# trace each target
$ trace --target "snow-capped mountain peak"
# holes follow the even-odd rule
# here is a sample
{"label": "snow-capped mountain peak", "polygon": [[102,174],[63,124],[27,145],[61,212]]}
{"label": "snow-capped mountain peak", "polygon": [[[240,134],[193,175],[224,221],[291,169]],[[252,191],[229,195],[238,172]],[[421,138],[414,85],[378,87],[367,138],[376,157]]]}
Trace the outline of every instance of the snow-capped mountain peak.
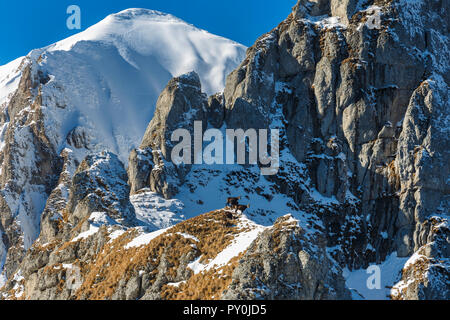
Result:
{"label": "snow-capped mountain peak", "polygon": [[245,53],[245,47],[237,43],[199,29],[171,15],[147,9],[129,9],[110,15],[100,22],[82,32],[44,48],[33,50],[27,57],[31,62],[36,75],[38,69],[51,80],[41,88],[41,93],[48,126],[53,132],[49,136],[57,150],[62,150],[66,145],[66,137],[72,130],[79,128],[90,141],[88,148],[101,150],[106,149],[116,152],[125,164],[129,152],[140,140],[148,123],[152,118],[157,97],[167,83],[171,78],[193,70],[199,74],[202,84],[202,89],[207,93],[212,94],[223,90],[226,75],[241,62]]}
{"label": "snow-capped mountain peak", "polygon": [[148,65],[141,61],[143,57],[153,57],[155,61],[166,68],[172,76],[177,76],[192,70],[199,72],[204,89],[207,93],[211,94],[222,90],[224,86],[224,81],[230,65],[229,59],[234,60],[230,63],[234,65],[242,60],[245,48],[236,42],[211,34],[192,25],[172,15],[153,10],[143,9],[128,9],[115,14],[112,14],[93,26],[73,36],[49,46],[48,51],[69,50],[84,41],[98,42],[116,47],[122,58],[138,70],[148,69]]}
{"label": "snow-capped mountain peak", "polygon": [[[32,50],[27,56],[0,67],[0,150],[1,172],[6,173],[1,180],[1,197],[5,200],[2,211],[7,211],[11,222],[18,218],[17,224],[3,225],[3,229],[14,228],[18,230],[4,231],[23,235],[23,241],[9,244],[27,250],[40,233],[39,221],[50,191],[61,172],[57,163],[62,153],[69,154],[78,164],[87,155],[97,151],[106,150],[117,154],[122,163],[127,164],[130,151],[140,143],[145,130],[153,115],[157,98],[171,78],[192,71],[198,73],[204,92],[213,93],[223,90],[226,76],[241,62],[245,55],[246,47],[235,42],[199,29],[171,15],[147,9],[128,9],[108,17],[80,33],[43,48]],[[6,248],[0,248],[0,269],[6,258]],[[53,162],[48,166],[51,170],[43,173],[46,161]],[[40,182],[32,177],[41,175],[45,178]]]}

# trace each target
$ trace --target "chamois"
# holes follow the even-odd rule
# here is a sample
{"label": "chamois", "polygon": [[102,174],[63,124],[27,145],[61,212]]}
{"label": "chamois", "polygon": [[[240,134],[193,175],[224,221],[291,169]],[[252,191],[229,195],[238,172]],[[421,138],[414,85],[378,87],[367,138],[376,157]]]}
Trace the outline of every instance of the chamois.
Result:
{"label": "chamois", "polygon": [[238,204],[234,206],[234,209],[237,211],[241,211],[242,214],[246,209],[250,207],[249,203],[248,205],[242,205]]}
{"label": "chamois", "polygon": [[239,201],[241,197],[240,196],[238,197],[231,197],[227,198],[227,204],[226,202],[227,206],[228,206],[232,208],[237,205],[238,205],[238,199]]}

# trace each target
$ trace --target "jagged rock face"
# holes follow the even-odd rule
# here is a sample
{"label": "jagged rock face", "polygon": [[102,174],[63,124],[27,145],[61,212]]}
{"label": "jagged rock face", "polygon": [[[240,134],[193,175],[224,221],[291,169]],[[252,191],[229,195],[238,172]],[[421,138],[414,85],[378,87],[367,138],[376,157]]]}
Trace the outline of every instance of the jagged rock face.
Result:
{"label": "jagged rock face", "polygon": [[[225,107],[224,118],[228,128],[265,128],[282,123],[285,147],[293,154],[298,162],[306,164],[313,186],[322,196],[336,198],[340,203],[332,208],[312,209],[311,200],[302,195],[301,181],[291,182],[280,189],[293,197],[300,207],[317,212],[325,224],[329,246],[341,245],[341,251],[335,252],[334,257],[344,264],[353,267],[365,266],[371,261],[381,261],[389,253],[396,250],[401,257],[410,255],[427,241],[420,238],[423,224],[432,214],[446,214],[448,210],[448,152],[447,117],[440,117],[448,112],[447,74],[442,69],[449,56],[438,57],[438,48],[442,39],[436,35],[431,39],[425,28],[430,26],[442,36],[448,28],[445,20],[440,27],[435,13],[445,9],[445,2],[429,4],[434,12],[425,15],[417,29],[411,31],[408,3],[374,2],[380,6],[381,20],[380,29],[371,29],[364,23],[368,18],[368,10],[352,15],[361,3],[353,1],[300,1],[291,16],[274,30],[260,38],[248,52],[247,58],[228,78],[223,97],[210,97],[210,104],[219,112],[210,114],[216,127],[221,127],[222,111]],[[344,25],[325,20],[315,23],[305,18],[330,14],[341,17]],[[285,177],[274,177],[278,185],[286,185]],[[421,50],[430,50],[436,54],[432,60]],[[419,6],[427,7],[426,1]],[[443,169],[444,175],[437,173]]]}
{"label": "jagged rock face", "polygon": [[[448,147],[448,136],[445,132],[448,121],[441,114],[448,114],[447,68],[448,54],[441,58],[439,47],[448,26],[448,21],[441,21],[441,27],[437,23],[439,12],[447,8],[449,3],[424,1],[417,9],[431,8],[436,11],[426,13],[413,34],[408,28],[413,22],[407,22],[409,6],[407,2],[373,2],[381,7],[381,28],[371,30],[364,23],[367,13],[361,11],[351,17],[347,26],[324,21],[315,24],[305,18],[309,16],[318,16],[339,10],[349,15],[355,6],[354,1],[300,1],[291,16],[272,31],[260,38],[248,52],[247,58],[228,78],[225,93],[226,121],[230,127],[255,128],[276,125],[273,115],[280,109],[283,113],[288,147],[299,162],[309,162],[310,175],[322,195],[335,197],[345,204],[345,195],[349,192],[361,199],[358,210],[364,220],[361,231],[369,236],[369,241],[375,249],[375,260],[382,259],[389,250],[397,250],[402,255],[411,255],[421,244],[414,240],[415,228],[440,207],[448,193]],[[415,168],[428,174],[421,181],[414,184],[411,179],[415,170],[411,155],[419,145],[426,151]],[[377,236],[385,230],[394,242],[388,243]],[[426,49],[434,54],[435,64],[426,53]],[[356,266],[365,263],[357,257],[349,258],[355,259]],[[435,36],[430,37],[429,26],[434,28]],[[336,211],[348,213],[344,206]],[[448,212],[446,205],[440,212]],[[310,159],[315,155],[323,159]]]}
{"label": "jagged rock face", "polygon": [[[39,240],[43,243],[51,242],[56,239],[62,239],[63,235],[68,235],[71,227],[67,224],[62,224],[61,221],[67,218],[67,210],[66,213],[66,217],[63,216],[69,199],[70,191],[72,184],[72,178],[79,164],[75,158],[72,151],[69,149],[65,149],[61,152],[61,156],[64,160],[64,164],[57,185],[50,194],[47,200],[46,205],[41,217],[41,230]],[[64,230],[61,228],[67,228]]]}
{"label": "jagged rock face", "polygon": [[419,300],[423,299],[432,300],[450,300],[450,277],[449,262],[450,248],[449,244],[450,236],[450,232],[447,220],[432,218],[424,223],[421,229],[427,229],[428,232],[421,234],[422,240],[426,244],[417,250],[413,256],[406,263],[402,271],[402,278],[400,282],[395,285],[392,291],[392,298],[398,300]]}
{"label": "jagged rock face", "polygon": [[[8,111],[19,122],[7,132],[8,141],[0,155],[4,158],[1,181],[4,187],[0,203],[2,221],[0,232],[8,248],[7,275],[9,279],[2,292],[3,298],[158,299],[350,299],[350,294],[342,276],[342,268],[351,270],[382,262],[391,253],[411,258],[403,269],[401,281],[392,288],[391,297],[395,299],[449,299],[449,249],[448,214],[450,206],[449,163],[449,76],[448,1],[355,1],[351,0],[317,1],[300,0],[289,17],[277,27],[257,40],[240,66],[228,76],[224,92],[208,97],[202,92],[199,78],[194,72],[172,79],[158,98],[154,117],[148,126],[139,148],[132,150],[126,172],[117,157],[108,152],[91,155],[78,164],[79,154],[52,151],[40,128],[39,117],[23,106],[29,99],[29,92],[42,87],[49,79],[47,75],[29,71]],[[277,175],[264,177],[252,166],[204,166],[176,165],[171,161],[172,133],[180,127],[193,134],[193,121],[200,121],[203,129],[260,129],[276,128],[280,130],[280,167]],[[187,202],[182,214],[211,200],[238,194],[255,201],[247,212],[252,219],[264,222],[258,225],[226,209],[214,211],[152,234],[142,227],[135,227],[134,212],[128,195],[133,194],[159,193],[158,201],[179,197]],[[12,188],[44,188],[48,197],[41,220],[41,236],[21,262],[24,253],[19,227],[14,221],[17,209],[6,193]],[[8,157],[23,136],[39,140],[36,162],[19,168],[43,168],[38,172],[24,170],[26,179],[14,176]],[[73,147],[86,151],[89,140],[83,128],[74,127],[64,139]],[[80,273],[76,288],[64,279],[76,268]],[[241,237],[251,237],[242,251],[233,246],[232,240],[241,241]],[[37,122],[24,128],[19,125],[30,118]],[[375,27],[369,23],[375,14],[381,23]],[[223,261],[228,254],[225,265],[213,267],[215,260]],[[288,209],[297,219],[283,215]]]}
{"label": "jagged rock face", "polygon": [[129,180],[128,182],[131,187],[131,193],[133,194],[142,189],[146,187],[150,182],[150,173],[153,168],[153,161],[152,150],[149,148],[145,149],[135,149],[131,151],[129,159],[128,174]]}
{"label": "jagged rock face", "polygon": [[67,207],[69,214],[69,221],[74,225],[87,218],[94,212],[107,212],[109,217],[124,225],[129,225],[133,223],[135,218],[134,209],[129,200],[130,187],[127,183],[127,174],[122,164],[119,160],[116,155],[108,152],[103,152],[100,154],[88,155],[81,163],[78,168],[73,177]]}
{"label": "jagged rock face", "polygon": [[[0,179],[1,191],[0,197],[1,227],[3,238],[3,245],[8,249],[3,268],[5,277],[9,277],[19,264],[26,251],[39,234],[39,225],[40,215],[44,207],[46,198],[54,187],[63,163],[46,136],[40,105],[41,101],[40,89],[49,79],[44,73],[33,71],[24,59],[21,65],[23,69],[20,82],[7,107],[2,111],[4,115],[4,144],[0,153],[1,171]],[[22,224],[17,220],[27,221]]]}
{"label": "jagged rock face", "polygon": [[[293,9],[293,14],[295,18],[303,18],[309,16],[318,16],[329,15],[335,17],[339,17],[344,23],[348,23],[351,18],[355,12],[358,6],[361,1],[355,0],[336,0],[332,1],[322,0],[313,1],[307,0],[299,1]],[[367,3],[370,1],[364,1]]]}
{"label": "jagged rock face", "polygon": [[[201,85],[199,77],[194,71],[171,80],[158,98],[155,114],[146,131],[139,149],[133,150],[130,155],[129,164],[130,185],[133,193],[145,187],[149,187],[154,191],[162,194],[167,198],[173,197],[178,191],[177,186],[182,183],[186,174],[189,170],[189,165],[175,167],[171,161],[171,153],[174,143],[171,138],[174,131],[179,128],[186,128],[193,138],[194,134],[194,121],[202,122],[201,134],[206,128],[208,113],[213,108],[209,108],[207,97],[201,90]],[[192,139],[191,144],[195,143]]]}
{"label": "jagged rock face", "polygon": [[424,82],[414,91],[406,113],[402,132],[399,139],[398,147],[399,151],[396,160],[400,177],[400,216],[405,227],[403,234],[414,235],[409,240],[415,251],[429,242],[422,235],[430,232],[429,227],[432,223],[426,223],[428,217],[435,215],[447,216],[449,211],[449,199],[450,187],[448,183],[449,162],[443,159],[449,159],[448,136],[445,132],[449,126],[443,119],[443,115],[448,113],[449,103],[448,89],[439,86],[437,82]]}
{"label": "jagged rock face", "polygon": [[[36,242],[42,244],[69,241],[84,231],[89,230],[91,225],[96,223],[102,225],[105,221],[124,227],[134,226],[138,224],[133,207],[130,202],[130,188],[128,184],[126,171],[116,155],[109,152],[104,152],[88,155],[80,164],[74,159],[73,154],[69,149],[64,149],[61,155],[64,159],[64,167],[58,184],[51,193],[41,219],[41,233]],[[101,220],[98,216],[100,212]]]}
{"label": "jagged rock face", "polygon": [[[25,252],[40,234],[41,216],[44,210],[50,215],[42,222],[55,225],[53,210],[66,196],[52,193],[57,184],[61,184],[67,162],[61,152],[66,148],[73,151],[72,157],[74,161],[81,162],[87,154],[108,150],[116,153],[121,161],[126,162],[131,149],[139,145],[146,128],[153,115],[155,102],[160,92],[170,78],[197,67],[204,86],[209,93],[213,93],[223,87],[225,77],[241,60],[245,52],[245,47],[230,40],[207,33],[171,15],[144,9],[131,9],[112,15],[78,35],[30,52],[27,56],[0,67],[0,225],[1,235],[0,254],[0,284],[14,272]],[[44,237],[52,238],[56,232],[52,231]]]}
{"label": "jagged rock face", "polygon": [[350,299],[350,292],[346,288],[341,272],[331,267],[333,264],[326,256],[325,246],[319,247],[304,237],[304,233],[288,215],[278,219],[272,228],[261,233],[248,249],[239,262],[238,267],[234,270],[231,284],[223,295],[223,299],[242,299],[246,300],[261,299],[321,300]]}
{"label": "jagged rock face", "polygon": [[[331,255],[343,265],[352,268],[366,267],[371,262],[381,262],[394,250],[401,256],[410,256],[430,240],[420,236],[428,233],[427,222],[433,215],[447,217],[449,200],[448,107],[449,58],[448,49],[441,53],[441,46],[448,47],[448,22],[442,15],[450,5],[443,1],[423,1],[412,3],[405,1],[299,1],[292,14],[276,28],[259,39],[248,51],[245,61],[228,76],[223,96],[210,97],[209,103],[218,112],[208,113],[208,122],[218,129],[224,122],[227,128],[280,128],[282,135],[282,153],[290,152],[298,162],[282,162],[279,175],[269,178],[302,209],[319,217],[323,221],[328,246],[337,248]],[[331,206],[317,203],[313,191],[329,199],[338,200]],[[380,24],[375,27],[367,22],[376,14]],[[292,172],[304,172],[293,179]]]}
{"label": "jagged rock face", "polygon": [[171,161],[171,149],[172,143],[171,138],[172,132],[179,128],[189,128],[193,135],[193,121],[200,121],[205,122],[206,118],[207,104],[207,99],[206,95],[202,93],[201,88],[200,78],[194,71],[171,80],[158,98],[155,114],[144,135],[140,148],[152,147],[154,149],[160,150],[162,154],[167,160]]}

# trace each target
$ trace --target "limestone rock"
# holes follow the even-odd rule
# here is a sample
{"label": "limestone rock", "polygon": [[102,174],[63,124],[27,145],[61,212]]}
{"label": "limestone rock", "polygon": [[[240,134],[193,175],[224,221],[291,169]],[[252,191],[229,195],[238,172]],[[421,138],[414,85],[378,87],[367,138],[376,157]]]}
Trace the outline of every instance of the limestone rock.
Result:
{"label": "limestone rock", "polygon": [[126,171],[117,156],[109,152],[103,152],[99,154],[89,155],[81,162],[73,177],[67,207],[69,214],[69,221],[75,225],[82,220],[88,217],[92,212],[107,212],[108,216],[125,225],[130,225],[134,223],[135,219],[135,214],[134,209],[129,200],[130,187],[127,183],[128,179]]}
{"label": "limestone rock", "polygon": [[194,71],[171,80],[158,98],[155,114],[144,135],[140,148],[143,149],[150,147],[156,150],[160,150],[164,158],[171,161],[171,151],[173,144],[171,137],[173,131],[178,128],[185,128],[192,132],[194,121],[202,121],[204,125],[206,120],[207,102],[206,95],[201,92],[201,85],[199,77]]}
{"label": "limestone rock", "polygon": [[[399,257],[411,257],[391,293],[393,299],[449,299],[449,252],[448,215],[450,211],[449,94],[448,18],[449,1],[406,1],[300,0],[287,18],[248,49],[246,59],[228,76],[224,92],[207,98],[202,92],[199,77],[193,72],[172,79],[160,95],[155,112],[139,147],[131,152],[127,172],[117,158],[109,152],[88,155],[78,167],[77,158],[53,150],[42,130],[39,111],[39,88],[49,80],[48,75],[26,68],[19,88],[8,107],[8,114],[15,125],[7,128],[5,145],[0,154],[2,165],[0,202],[2,246],[0,252],[6,259],[6,297],[11,299],[13,288],[22,288],[26,298],[68,298],[161,299],[206,297],[204,284],[218,284],[208,298],[243,299],[351,299],[341,269],[354,270],[381,263],[395,251]],[[219,188],[210,192],[218,198],[243,189],[249,199],[266,199],[269,207],[273,198],[283,199],[288,207],[304,217],[301,225],[284,216],[271,227],[266,227],[240,256],[223,267],[226,277],[217,278],[216,268],[197,274],[188,265],[198,265],[202,255],[208,255],[202,240],[220,247],[224,240],[205,238],[215,222],[221,224],[213,235],[235,237],[236,219],[231,212],[212,212],[205,224],[205,216],[179,223],[174,229],[138,248],[122,251],[129,258],[147,257],[141,264],[121,264],[109,243],[112,232],[122,233],[114,242],[122,244],[144,231],[131,223],[135,215],[128,196],[147,188],[169,199],[188,193],[189,205],[202,201],[196,193],[203,192],[211,181]],[[277,175],[265,177],[248,165],[213,169],[174,164],[171,158],[173,132],[180,127],[192,134],[194,121],[200,121],[203,129],[280,129],[280,165]],[[75,293],[63,280],[67,264],[95,262],[95,271],[82,277],[83,291]],[[43,210],[41,238],[27,251],[33,241],[21,238],[22,231],[17,216],[27,211],[37,218]],[[65,140],[83,155],[89,137],[84,135],[82,128],[74,128]],[[272,222],[283,213],[261,209],[247,212],[254,219]],[[40,207],[30,198],[23,199],[19,196],[38,190],[49,196],[44,207]],[[374,4],[379,11],[379,26],[369,25]],[[21,162],[20,154],[26,154],[34,163]],[[117,270],[103,267],[112,262]],[[31,96],[36,100],[26,108]],[[0,118],[5,121],[9,118],[4,113]]]}
{"label": "limestone rock", "polygon": [[289,215],[278,219],[272,228],[263,232],[258,237],[252,244],[241,259],[238,266],[233,273],[231,284],[224,294],[222,299],[240,299],[247,300],[260,299],[317,300],[350,299],[350,292],[346,289],[343,277],[337,270],[333,270],[333,263],[328,260],[324,247],[319,247],[304,236],[304,231],[291,220]]}
{"label": "limestone rock", "polygon": [[[199,133],[203,134],[207,124],[208,114],[215,108],[220,113],[220,103],[211,101],[214,106],[209,107],[206,95],[202,93],[200,79],[194,71],[171,80],[161,94],[158,100],[154,117],[150,123],[143,138],[140,148],[132,151],[129,161],[129,170],[130,178],[129,182],[134,193],[143,188],[148,187],[153,191],[163,194],[167,198],[172,198],[178,191],[178,187],[182,182],[190,167],[188,164],[177,166],[171,161],[171,152],[173,147],[177,142],[172,142],[172,133],[179,128],[188,130],[191,136],[191,146],[194,142],[194,122],[199,121],[202,127]],[[220,122],[220,118],[215,115],[216,121]]]}

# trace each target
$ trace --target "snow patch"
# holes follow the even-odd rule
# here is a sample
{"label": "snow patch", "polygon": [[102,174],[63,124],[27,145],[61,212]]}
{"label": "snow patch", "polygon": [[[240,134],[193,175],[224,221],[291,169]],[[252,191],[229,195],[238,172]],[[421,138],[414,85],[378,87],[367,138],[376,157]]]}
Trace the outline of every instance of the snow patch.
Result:
{"label": "snow patch", "polygon": [[155,230],[169,227],[184,220],[183,209],[184,205],[179,199],[173,199],[167,200],[159,194],[144,189],[140,191],[140,193],[130,196],[130,201],[134,207],[137,219],[148,225]]}
{"label": "snow patch", "polygon": [[397,253],[393,253],[382,263],[376,266],[380,267],[381,275],[381,284],[380,289],[369,289],[367,285],[367,281],[373,274],[373,272],[368,274],[366,269],[362,269],[350,271],[347,267],[343,271],[343,275],[346,280],[347,287],[352,291],[353,299],[378,300],[389,300],[391,287],[401,278],[401,271],[408,258],[401,258],[397,256]]}
{"label": "snow patch", "polygon": [[252,229],[249,231],[243,232],[238,235],[233,239],[232,243],[221,252],[213,259],[206,264],[200,263],[201,256],[189,264],[188,263],[188,267],[193,271],[195,275],[203,271],[207,271],[213,268],[218,268],[225,265],[232,259],[240,254],[246,250],[262,231],[266,229],[266,227],[256,224],[244,216],[240,218],[238,226],[243,227],[248,227]]}
{"label": "snow patch", "polygon": [[166,232],[169,229],[162,229],[157,231],[149,233],[145,233],[140,235],[135,238],[124,247],[125,249],[129,249],[133,247],[138,247],[149,244],[152,240],[156,238]]}
{"label": "snow patch", "polygon": [[72,239],[71,242],[75,242],[82,239],[85,239],[95,234],[99,231],[100,227],[104,225],[109,226],[118,225],[118,224],[115,220],[111,218],[104,212],[93,212],[90,216],[88,220],[88,221],[90,225],[88,230],[79,234],[79,235]]}

